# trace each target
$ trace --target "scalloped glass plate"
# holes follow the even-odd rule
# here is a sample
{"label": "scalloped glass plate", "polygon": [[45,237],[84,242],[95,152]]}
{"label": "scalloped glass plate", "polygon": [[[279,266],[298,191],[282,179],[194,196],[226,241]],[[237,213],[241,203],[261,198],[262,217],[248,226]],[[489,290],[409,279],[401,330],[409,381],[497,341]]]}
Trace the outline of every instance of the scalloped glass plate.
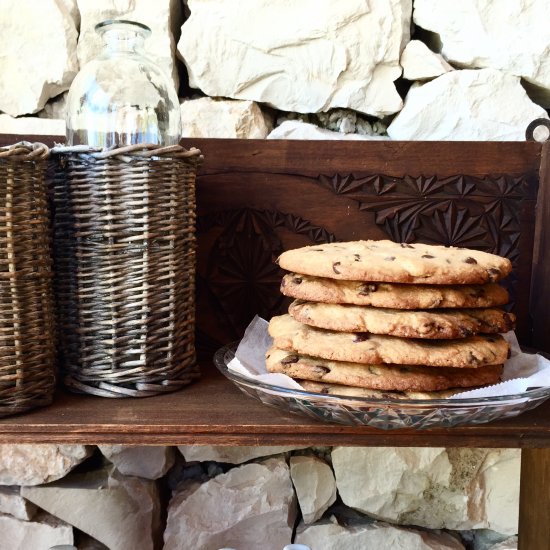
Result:
{"label": "scalloped glass plate", "polygon": [[214,356],[214,363],[220,372],[239,387],[241,391],[269,406],[323,421],[349,425],[365,425],[386,430],[405,428],[425,429],[429,428],[479,424],[516,416],[541,404],[550,397],[550,387],[536,388],[520,394],[493,397],[461,399],[404,400],[329,395],[282,387],[259,382],[230,371],[226,365],[234,358],[238,341],[218,350]]}

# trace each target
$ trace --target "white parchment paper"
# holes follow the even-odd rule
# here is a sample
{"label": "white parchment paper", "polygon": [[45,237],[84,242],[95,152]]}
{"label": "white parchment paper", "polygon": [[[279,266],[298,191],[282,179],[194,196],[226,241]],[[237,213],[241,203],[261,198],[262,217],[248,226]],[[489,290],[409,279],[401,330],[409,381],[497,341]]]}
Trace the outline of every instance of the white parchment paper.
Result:
{"label": "white parchment paper", "polygon": [[[506,361],[501,382],[497,384],[455,394],[449,399],[456,399],[511,395],[525,392],[527,388],[540,387],[550,387],[550,361],[541,355],[525,353],[521,351],[513,331],[503,335],[511,345],[511,357]],[[261,318],[256,316],[249,325],[236,351],[236,356],[228,365],[229,370],[261,382],[292,389],[303,389],[301,385],[287,375],[276,373],[268,373],[265,364],[265,354],[272,344],[272,340],[268,333],[268,322]]]}

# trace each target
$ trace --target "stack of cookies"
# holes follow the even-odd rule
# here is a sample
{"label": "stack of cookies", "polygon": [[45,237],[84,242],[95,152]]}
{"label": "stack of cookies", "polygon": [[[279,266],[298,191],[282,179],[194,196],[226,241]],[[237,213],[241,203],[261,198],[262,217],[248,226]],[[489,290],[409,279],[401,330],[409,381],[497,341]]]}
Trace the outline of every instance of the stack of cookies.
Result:
{"label": "stack of cookies", "polygon": [[357,241],[306,247],[285,252],[279,257],[279,265],[288,272],[281,284],[282,294],[295,298],[289,308],[289,314],[272,318],[268,326],[274,343],[266,355],[267,371],[285,373],[296,379],[308,390],[331,394],[405,398],[442,398],[457,392],[498,382],[510,347],[500,333],[514,329],[515,316],[498,307],[508,302],[508,292],[496,283],[511,272],[509,259],[479,251],[430,245],[396,243],[389,241]]}

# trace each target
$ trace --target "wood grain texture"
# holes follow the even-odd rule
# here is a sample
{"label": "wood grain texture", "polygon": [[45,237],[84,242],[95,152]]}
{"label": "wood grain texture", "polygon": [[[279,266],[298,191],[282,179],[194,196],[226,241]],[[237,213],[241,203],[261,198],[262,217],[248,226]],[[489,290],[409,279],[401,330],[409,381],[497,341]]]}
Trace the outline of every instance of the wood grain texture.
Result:
{"label": "wood grain texture", "polygon": [[387,431],[374,428],[325,423],[273,409],[245,395],[210,365],[204,363],[202,379],[177,392],[145,398],[111,399],[72,394],[60,389],[51,406],[17,416],[0,419],[0,443],[73,443],[90,444],[111,443],[141,445],[173,445],[190,444],[213,445],[313,445],[446,447],[550,447],[550,403],[512,419],[476,426],[422,430],[411,429]]}
{"label": "wood grain texture", "polygon": [[518,550],[545,550],[550,549],[550,449],[535,448],[522,450],[521,469],[520,503],[519,522],[519,539]]}
{"label": "wood grain texture", "polygon": [[529,313],[529,301],[536,204],[539,179],[540,143],[471,143],[381,142],[344,144],[339,142],[204,140],[184,140],[184,145],[196,145],[205,153],[205,160],[197,181],[198,224],[197,311],[198,340],[202,353],[210,353],[220,345],[239,338],[255,313],[267,318],[285,311],[288,301],[279,294],[279,283],[283,273],[274,263],[278,255],[286,249],[317,243],[372,238],[389,238],[402,242],[421,242],[479,249],[510,257],[514,267],[513,273],[505,282],[513,297],[510,306],[518,317],[517,333],[522,343],[531,344],[532,320]]}
{"label": "wood grain texture", "polygon": [[530,308],[533,319],[533,331],[532,346],[542,349],[548,349],[550,345],[550,320],[548,314],[550,310],[550,260],[549,256],[550,244],[550,142],[544,142],[542,150],[542,156],[540,170],[540,187],[536,210],[536,220],[533,257],[533,275],[530,296]]}

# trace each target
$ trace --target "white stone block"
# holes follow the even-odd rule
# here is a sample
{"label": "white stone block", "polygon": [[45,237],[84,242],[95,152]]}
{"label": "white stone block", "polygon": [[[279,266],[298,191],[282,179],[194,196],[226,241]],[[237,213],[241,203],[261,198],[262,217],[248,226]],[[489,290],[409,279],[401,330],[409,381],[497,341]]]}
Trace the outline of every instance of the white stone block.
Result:
{"label": "white stone block", "polygon": [[75,21],[69,8],[72,4],[71,0],[3,0],[1,6],[2,14],[0,21],[0,111],[15,116],[35,113],[43,108],[49,99],[68,89],[78,69],[76,53],[77,30]]}
{"label": "white stone block", "polygon": [[262,111],[258,104],[252,101],[238,100],[215,100],[208,97],[198,99],[185,100],[181,103],[182,137],[264,139],[272,129],[272,124],[269,118]]}
{"label": "white stone block", "polygon": [[401,75],[400,54],[410,35],[412,0],[349,0],[342,2],[327,0],[303,0],[282,5],[265,0],[242,0],[238,2],[219,0],[188,0],[191,16],[183,26],[178,49],[188,69],[191,86],[200,89],[209,96],[251,100],[268,104],[279,109],[304,113],[320,112],[336,107],[349,108],[378,117],[401,110],[402,101],[393,83]]}
{"label": "white stone block", "polygon": [[411,529],[407,529],[378,522],[372,524],[343,526],[336,523],[324,522],[307,527],[299,526],[295,541],[308,546],[315,550],[363,550],[367,549],[382,550],[465,550],[464,545],[447,533],[436,533],[422,532]]}
{"label": "white stone block", "polygon": [[331,467],[324,461],[314,456],[293,456],[290,460],[290,470],[292,481],[294,485],[300,508],[303,518],[305,524],[311,524],[321,517],[328,507],[334,503],[337,495],[335,479]]}
{"label": "white stone block", "polygon": [[0,485],[36,485],[53,481],[62,478],[75,467],[86,459],[91,453],[91,448],[83,445],[25,444],[1,444],[0,449]]}
{"label": "white stone block", "polygon": [[475,68],[493,68],[522,77],[533,83],[550,90],[550,27],[548,23],[548,0],[414,0],[414,22],[422,28],[438,33],[442,43],[442,54],[447,60],[457,63],[461,66]]}
{"label": "white stone block", "polygon": [[169,504],[164,550],[184,550],[230,548],[242,550],[260,548],[264,550],[279,550],[290,543],[296,515],[296,502],[288,467],[285,461],[280,459],[269,459],[261,463],[253,463],[234,468],[198,486],[194,484],[189,488],[176,493]]}
{"label": "white stone block", "polygon": [[84,474],[73,474],[58,482],[38,487],[26,487],[22,489],[22,495],[40,507],[84,532],[113,550],[153,550],[154,544],[160,525],[160,504],[158,490],[154,482],[134,477],[125,477],[116,472],[110,475],[107,469]]}
{"label": "white stone block", "polygon": [[0,515],[0,550],[46,550],[53,546],[62,545],[72,545],[74,540],[72,527],[57,519],[43,513],[36,517],[34,521],[24,521],[5,515]]}
{"label": "white stone block", "polygon": [[33,504],[29,502],[20,495],[20,488],[16,486],[0,486],[0,514],[7,514],[13,516],[14,518],[27,521],[32,519],[36,513],[37,509]]}
{"label": "white stone block", "polygon": [[6,114],[0,114],[0,134],[19,134],[23,136],[28,135],[42,135],[65,136],[65,120],[35,117],[22,117],[16,118]]}
{"label": "white stone block", "polygon": [[518,538],[517,536],[513,536],[500,543],[495,545],[488,549],[489,550],[518,550]]}
{"label": "white stone block", "polygon": [[519,475],[520,453],[516,450],[501,449],[491,450],[482,449],[396,448],[354,448],[338,447],[333,449],[332,456],[338,491],[344,503],[350,507],[374,517],[401,524],[410,524],[435,529],[444,528],[462,530],[487,528],[506,534],[515,534],[517,529],[519,506]]}
{"label": "white stone block", "polygon": [[401,64],[403,68],[403,78],[410,80],[422,80],[431,79],[455,69],[439,54],[432,51],[422,42],[418,40],[411,40],[406,46],[401,56]]}
{"label": "white stone block", "polygon": [[272,456],[278,454],[304,448],[304,446],[234,446],[230,447],[222,446],[212,446],[191,445],[177,447],[187,462],[198,461],[211,461],[235,464],[241,464],[257,458]]}
{"label": "white stone block", "polygon": [[121,445],[98,445],[99,449],[104,456],[113,463],[119,472],[124,475],[141,477],[147,479],[157,479],[163,476],[173,466],[175,459],[175,452],[173,448],[164,446],[154,446],[140,447]]}
{"label": "white stone block", "polygon": [[548,118],[546,111],[531,101],[521,85],[518,77],[492,69],[458,70],[450,72],[422,85],[413,85],[406,96],[404,108],[396,117],[388,128],[388,135],[395,140],[437,140],[521,141],[525,139],[525,129],[531,121],[537,118]]}

